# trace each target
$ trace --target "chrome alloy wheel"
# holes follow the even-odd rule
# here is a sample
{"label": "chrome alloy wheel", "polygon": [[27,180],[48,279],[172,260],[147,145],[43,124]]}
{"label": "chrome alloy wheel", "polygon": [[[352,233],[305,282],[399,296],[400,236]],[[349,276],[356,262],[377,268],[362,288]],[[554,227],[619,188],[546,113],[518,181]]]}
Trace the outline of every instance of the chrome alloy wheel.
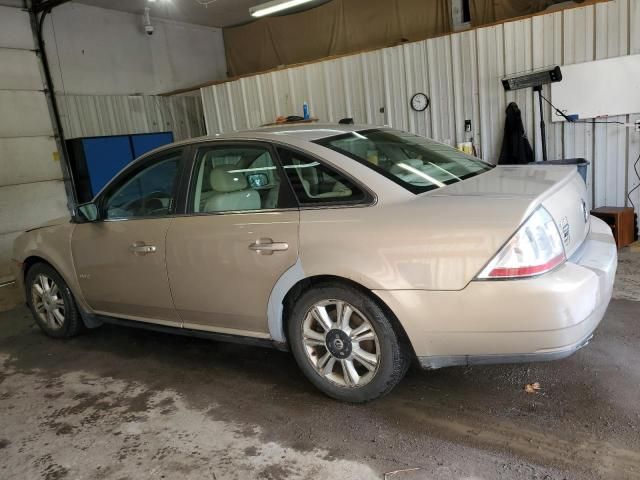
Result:
{"label": "chrome alloy wheel", "polygon": [[65,320],[65,309],[64,300],[61,292],[57,284],[49,277],[43,274],[38,274],[32,283],[31,292],[32,305],[36,313],[45,324],[50,328],[54,330],[58,330],[62,328]]}
{"label": "chrome alloy wheel", "polygon": [[317,303],[308,311],[303,323],[303,341],[306,354],[318,373],[333,383],[343,387],[362,387],[372,380],[380,366],[380,347],[376,333],[370,321],[354,307],[346,302],[338,300],[326,300]]}

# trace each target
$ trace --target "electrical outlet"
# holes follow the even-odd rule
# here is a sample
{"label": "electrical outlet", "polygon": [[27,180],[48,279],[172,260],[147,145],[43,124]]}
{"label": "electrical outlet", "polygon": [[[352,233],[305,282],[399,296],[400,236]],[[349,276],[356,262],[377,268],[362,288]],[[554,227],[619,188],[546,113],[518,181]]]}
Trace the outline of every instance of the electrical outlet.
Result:
{"label": "electrical outlet", "polygon": [[635,125],[635,130],[636,132],[640,132],[640,120],[636,120]]}

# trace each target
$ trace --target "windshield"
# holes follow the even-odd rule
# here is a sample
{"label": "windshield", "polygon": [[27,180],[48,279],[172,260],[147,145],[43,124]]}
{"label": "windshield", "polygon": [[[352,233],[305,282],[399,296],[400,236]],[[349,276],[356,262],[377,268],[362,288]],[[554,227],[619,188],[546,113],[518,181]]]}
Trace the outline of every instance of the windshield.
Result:
{"label": "windshield", "polygon": [[446,145],[423,137],[400,131],[386,130],[370,130],[350,133],[318,140],[317,143],[354,159],[366,165],[416,194],[422,193],[448,185],[475,176],[492,169],[494,166]]}

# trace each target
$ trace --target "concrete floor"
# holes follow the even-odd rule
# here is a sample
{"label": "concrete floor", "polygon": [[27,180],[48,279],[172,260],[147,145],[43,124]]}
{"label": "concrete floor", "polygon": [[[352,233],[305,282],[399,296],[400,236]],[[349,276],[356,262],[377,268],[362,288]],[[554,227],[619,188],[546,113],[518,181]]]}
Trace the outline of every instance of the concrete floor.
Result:
{"label": "concrete floor", "polygon": [[[428,372],[412,369],[405,380],[386,398],[364,406],[342,405],[319,394],[302,376],[288,353],[108,326],[68,341],[52,340],[42,335],[23,306],[0,314],[0,479],[215,479],[383,479],[386,472],[413,467],[422,470],[397,474],[393,479],[640,479],[640,303],[615,299],[592,344],[569,359],[547,364],[459,368]],[[542,388],[539,394],[525,394],[523,385],[538,381]]]}

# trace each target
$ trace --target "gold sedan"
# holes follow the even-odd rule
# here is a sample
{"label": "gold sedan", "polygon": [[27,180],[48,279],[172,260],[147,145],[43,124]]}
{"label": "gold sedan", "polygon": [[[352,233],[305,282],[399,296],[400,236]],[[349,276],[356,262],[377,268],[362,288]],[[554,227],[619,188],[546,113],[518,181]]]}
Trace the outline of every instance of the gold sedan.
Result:
{"label": "gold sedan", "polygon": [[574,167],[538,165],[497,167],[431,140],[388,128],[324,125],[270,128],[173,144],[144,155],[120,172],[90,203],[79,206],[71,219],[60,219],[26,232],[15,241],[13,257],[16,277],[25,284],[28,303],[39,326],[51,337],[67,337],[108,322],[289,349],[303,371],[317,388],[339,400],[362,403],[387,393],[400,381],[413,359],[429,369],[458,365],[558,359],[569,355],[588,343],[610,301],[618,256],[610,229],[588,213],[586,186]]}

